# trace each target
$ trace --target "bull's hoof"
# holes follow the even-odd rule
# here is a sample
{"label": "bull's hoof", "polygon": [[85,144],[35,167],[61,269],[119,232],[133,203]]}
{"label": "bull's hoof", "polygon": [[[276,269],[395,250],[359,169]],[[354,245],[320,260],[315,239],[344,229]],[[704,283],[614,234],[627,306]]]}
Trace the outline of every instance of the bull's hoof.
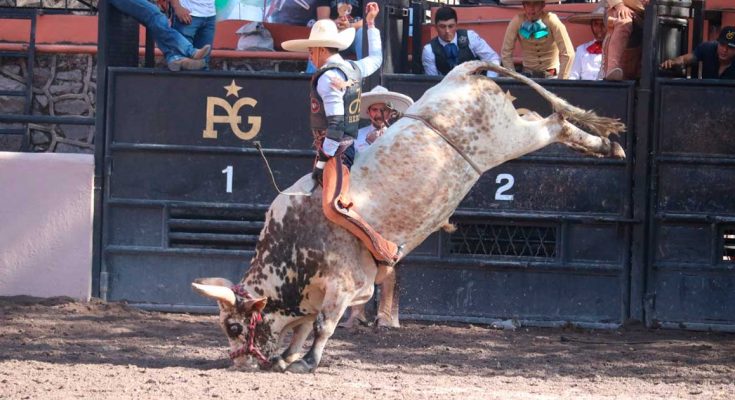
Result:
{"label": "bull's hoof", "polygon": [[288,368],[288,364],[279,356],[275,357],[273,357],[269,360],[270,366],[271,364],[270,370],[274,372],[284,372]]}
{"label": "bull's hoof", "polygon": [[611,157],[619,159],[623,159],[626,157],[625,152],[619,143],[611,141],[611,145],[610,154]]}
{"label": "bull's hoof", "polygon": [[315,368],[314,368],[307,363],[302,359],[297,361],[296,361],[288,366],[286,369],[287,372],[296,373],[308,373],[313,372]]}
{"label": "bull's hoof", "polygon": [[391,329],[400,328],[400,324],[397,320],[381,318],[379,317],[376,321],[376,327],[379,328]]}

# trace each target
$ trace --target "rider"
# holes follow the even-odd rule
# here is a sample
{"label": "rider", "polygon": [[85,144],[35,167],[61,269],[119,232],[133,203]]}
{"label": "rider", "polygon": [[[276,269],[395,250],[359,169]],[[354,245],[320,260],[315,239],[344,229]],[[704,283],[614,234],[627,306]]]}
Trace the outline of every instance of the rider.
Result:
{"label": "rider", "polygon": [[339,31],[334,21],[327,19],[317,21],[313,26],[308,39],[289,40],[282,43],[282,47],[289,51],[308,52],[310,60],[319,70],[312,76],[311,93],[311,126],[318,152],[313,174],[315,181],[322,184],[322,208],[327,219],[346,229],[361,240],[379,263],[394,265],[402,255],[402,248],[385,239],[357,214],[349,197],[349,171],[355,155],[354,140],[357,135],[360,110],[361,80],[378,70],[382,62],[382,53],[380,33],[373,23],[379,11],[377,3],[371,2],[366,5],[365,22],[367,27],[369,51],[368,56],[356,62],[347,62],[337,53],[351,45],[355,35],[354,27]]}

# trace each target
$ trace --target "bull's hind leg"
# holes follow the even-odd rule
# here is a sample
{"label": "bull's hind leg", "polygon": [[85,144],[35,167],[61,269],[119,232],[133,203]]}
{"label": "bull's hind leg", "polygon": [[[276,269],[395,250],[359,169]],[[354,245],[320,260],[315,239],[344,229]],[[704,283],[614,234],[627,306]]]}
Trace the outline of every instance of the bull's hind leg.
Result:
{"label": "bull's hind leg", "polygon": [[[597,157],[625,158],[625,153],[620,144],[603,137],[592,135],[580,129],[567,121],[561,121],[561,131],[558,135],[558,141],[572,148]],[[549,119],[556,117],[552,116]]]}
{"label": "bull's hind leg", "polygon": [[285,371],[288,366],[296,360],[297,360],[308,336],[312,330],[311,321],[308,320],[293,328],[293,335],[290,343],[287,349],[279,356],[274,357],[269,360],[272,366],[271,369],[280,372]]}
{"label": "bull's hind leg", "polygon": [[286,368],[287,371],[301,373],[314,372],[320,363],[326,343],[333,334],[338,323],[349,304],[350,300],[345,290],[336,285],[329,285],[325,294],[323,307],[313,324],[314,332],[314,341],[311,348],[302,359],[294,362]]}

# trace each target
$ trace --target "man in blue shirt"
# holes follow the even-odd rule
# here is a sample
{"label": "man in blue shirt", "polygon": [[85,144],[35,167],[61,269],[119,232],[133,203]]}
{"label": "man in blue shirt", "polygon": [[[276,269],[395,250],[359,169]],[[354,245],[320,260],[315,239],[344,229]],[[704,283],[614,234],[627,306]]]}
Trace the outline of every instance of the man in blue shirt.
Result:
{"label": "man in blue shirt", "polygon": [[676,67],[684,67],[702,62],[701,74],[703,79],[735,79],[735,66],[733,62],[735,59],[735,27],[723,27],[717,41],[705,42],[696,47],[692,53],[687,54],[671,59],[665,61],[661,64],[661,68],[668,69]]}

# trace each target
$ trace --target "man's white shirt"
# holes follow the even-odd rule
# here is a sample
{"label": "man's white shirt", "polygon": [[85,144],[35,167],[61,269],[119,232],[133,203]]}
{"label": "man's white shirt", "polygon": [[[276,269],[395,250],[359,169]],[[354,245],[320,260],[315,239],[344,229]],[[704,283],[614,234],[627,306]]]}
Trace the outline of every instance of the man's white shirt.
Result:
{"label": "man's white shirt", "polygon": [[200,17],[210,17],[216,15],[215,0],[180,0],[180,4],[185,8],[189,10],[191,16]]}
{"label": "man's white shirt", "polygon": [[592,54],[587,51],[587,47],[595,43],[595,39],[577,47],[576,49],[575,58],[568,79],[579,80],[596,80],[600,79],[599,74],[602,62],[602,54]]}
{"label": "man's white shirt", "polygon": [[371,124],[358,130],[358,135],[354,143],[355,148],[357,152],[361,152],[367,149],[371,144],[367,142],[367,138],[369,134],[377,129]]}
{"label": "man's white shirt", "polygon": [[[468,30],[467,33],[469,47],[473,54],[481,60],[490,62],[496,65],[500,65],[501,61],[500,57],[477,33],[472,30]],[[426,75],[441,75],[436,67],[435,56],[431,47],[431,42],[424,46],[422,53],[422,62],[424,69]],[[438,37],[439,44],[443,47],[449,43]],[[488,71],[487,77],[497,77],[496,73]],[[457,39],[458,35],[456,33],[451,43],[457,44]]]}

